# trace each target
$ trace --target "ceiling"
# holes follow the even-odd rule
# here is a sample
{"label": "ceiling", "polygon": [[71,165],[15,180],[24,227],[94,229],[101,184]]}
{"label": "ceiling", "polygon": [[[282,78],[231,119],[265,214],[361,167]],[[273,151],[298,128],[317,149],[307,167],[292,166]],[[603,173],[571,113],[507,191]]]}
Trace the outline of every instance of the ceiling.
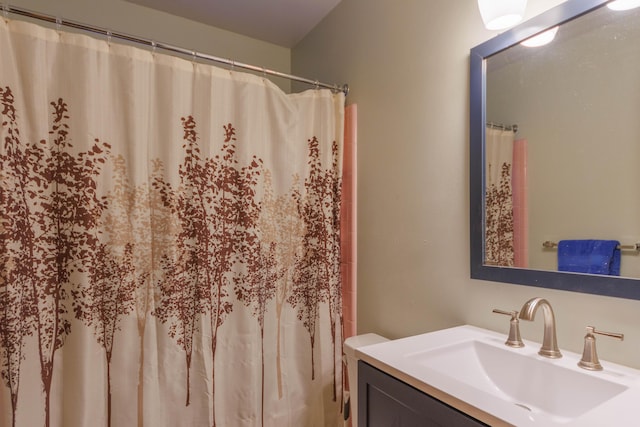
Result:
{"label": "ceiling", "polygon": [[125,0],[130,2],[210,25],[216,27],[289,48],[293,47],[327,15],[341,0]]}

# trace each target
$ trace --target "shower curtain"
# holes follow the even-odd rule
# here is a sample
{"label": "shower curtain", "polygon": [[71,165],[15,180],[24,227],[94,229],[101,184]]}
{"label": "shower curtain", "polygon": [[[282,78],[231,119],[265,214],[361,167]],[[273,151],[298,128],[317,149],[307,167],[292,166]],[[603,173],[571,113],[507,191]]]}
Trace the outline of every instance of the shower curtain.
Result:
{"label": "shower curtain", "polygon": [[0,100],[1,104],[0,201],[0,426],[182,426],[336,426],[341,418],[342,297],[340,263],[340,220],[344,95],[318,89],[287,96],[265,79],[90,37],[48,29],[26,22],[0,20]]}
{"label": "shower curtain", "polygon": [[528,223],[526,166],[527,168],[527,143],[525,139],[515,140],[514,131],[499,129],[490,125],[486,126],[485,151],[485,265],[528,267]]}

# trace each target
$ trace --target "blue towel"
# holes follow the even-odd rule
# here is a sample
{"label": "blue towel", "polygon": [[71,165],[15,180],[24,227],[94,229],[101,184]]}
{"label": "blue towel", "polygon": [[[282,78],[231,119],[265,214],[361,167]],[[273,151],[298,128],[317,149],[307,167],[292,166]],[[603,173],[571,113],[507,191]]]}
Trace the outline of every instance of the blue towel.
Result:
{"label": "blue towel", "polygon": [[563,240],[558,243],[558,270],[563,271],[620,276],[620,255],[619,242],[614,240]]}

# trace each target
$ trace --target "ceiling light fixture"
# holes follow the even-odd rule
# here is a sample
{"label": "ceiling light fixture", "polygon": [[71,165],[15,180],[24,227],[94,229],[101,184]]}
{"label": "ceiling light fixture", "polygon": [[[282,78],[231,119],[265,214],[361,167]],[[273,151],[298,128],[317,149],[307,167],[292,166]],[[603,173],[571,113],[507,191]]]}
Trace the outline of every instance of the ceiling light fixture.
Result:
{"label": "ceiling light fixture", "polygon": [[521,42],[522,45],[528,47],[537,47],[545,45],[551,42],[555,37],[558,30],[558,26],[557,26],[550,29],[532,37]]}
{"label": "ceiling light fixture", "polygon": [[513,26],[522,20],[526,7],[526,0],[478,0],[478,5],[480,13],[486,28],[490,30],[498,30],[507,28]]}
{"label": "ceiling light fixture", "polygon": [[607,3],[607,7],[613,10],[619,11],[632,9],[637,7],[640,6],[640,0],[617,0]]}

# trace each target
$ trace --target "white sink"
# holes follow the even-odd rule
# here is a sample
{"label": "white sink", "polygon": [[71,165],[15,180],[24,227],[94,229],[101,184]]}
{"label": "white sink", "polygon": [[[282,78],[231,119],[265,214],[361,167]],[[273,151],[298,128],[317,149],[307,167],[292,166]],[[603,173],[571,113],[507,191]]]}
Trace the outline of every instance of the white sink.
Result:
{"label": "white sink", "polygon": [[406,355],[408,359],[425,367],[436,370],[460,381],[487,392],[535,413],[545,413],[561,422],[573,419],[581,415],[626,390],[627,386],[589,375],[551,363],[547,363],[539,357],[531,357],[477,340],[471,340],[434,350],[424,351]]}
{"label": "white sink", "polygon": [[416,387],[492,425],[498,421],[517,426],[571,426],[638,425],[635,409],[640,402],[640,371],[603,361],[604,370],[597,372],[587,371],[576,366],[581,356],[564,350],[562,359],[549,359],[536,354],[541,344],[525,341],[525,348],[514,349],[504,345],[506,335],[470,326],[463,326],[360,348],[357,352],[360,358],[381,369],[385,370]]}

